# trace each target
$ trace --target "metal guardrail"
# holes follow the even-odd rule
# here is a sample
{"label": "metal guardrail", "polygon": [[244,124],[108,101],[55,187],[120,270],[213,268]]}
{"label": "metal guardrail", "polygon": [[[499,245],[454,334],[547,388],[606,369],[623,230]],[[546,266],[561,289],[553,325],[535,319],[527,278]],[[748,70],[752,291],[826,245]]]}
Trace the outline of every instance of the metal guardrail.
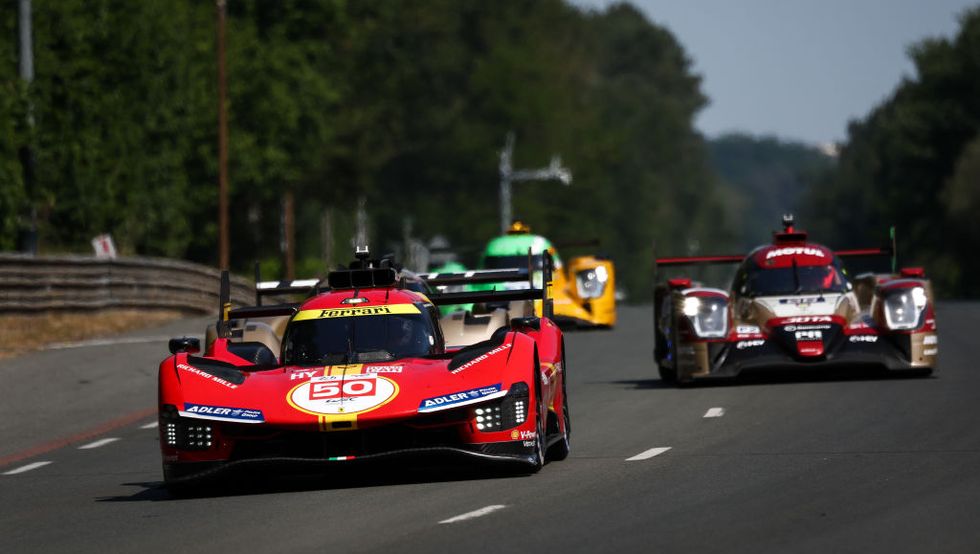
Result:
{"label": "metal guardrail", "polygon": [[[217,312],[220,273],[217,269],[193,263],[160,258],[136,257],[101,259],[88,256],[34,256],[0,252],[0,313],[31,313],[62,310],[93,310],[109,308],[156,309],[174,309],[202,313]],[[236,304],[251,304],[254,296],[253,284],[245,278],[231,277],[231,299]]]}

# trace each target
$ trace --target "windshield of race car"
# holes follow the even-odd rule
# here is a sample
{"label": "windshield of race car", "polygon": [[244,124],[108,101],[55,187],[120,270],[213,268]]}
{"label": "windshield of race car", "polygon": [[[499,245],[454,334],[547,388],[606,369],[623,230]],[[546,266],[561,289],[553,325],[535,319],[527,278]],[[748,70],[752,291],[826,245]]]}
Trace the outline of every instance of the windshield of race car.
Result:
{"label": "windshield of race car", "polygon": [[283,362],[288,365],[327,365],[347,363],[366,363],[386,361],[409,357],[419,357],[436,353],[440,342],[438,332],[425,312],[416,314],[362,316],[304,320],[291,322],[285,333],[283,341]]}
{"label": "windshield of race car", "polygon": [[748,296],[763,296],[808,293],[841,293],[846,292],[847,281],[841,269],[836,265],[823,265],[819,266],[800,266],[777,268],[767,268],[751,267],[738,272],[734,289],[739,293]]}

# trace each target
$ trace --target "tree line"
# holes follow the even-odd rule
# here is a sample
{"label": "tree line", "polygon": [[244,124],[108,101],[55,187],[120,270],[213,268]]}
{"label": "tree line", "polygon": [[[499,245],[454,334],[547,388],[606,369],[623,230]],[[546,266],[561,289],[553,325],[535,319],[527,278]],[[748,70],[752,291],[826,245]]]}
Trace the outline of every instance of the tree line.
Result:
{"label": "tree line", "polygon": [[[374,252],[403,251],[406,234],[423,241],[442,234],[472,266],[478,248],[498,232],[498,155],[509,132],[515,133],[514,168],[540,168],[556,153],[573,172],[573,184],[521,183],[514,185],[514,214],[557,243],[596,239],[617,264],[621,285],[637,300],[648,294],[652,252],[674,255],[739,251],[766,237],[774,215],[799,206],[801,224],[830,245],[842,247],[881,242],[889,225],[897,225],[902,263],[925,265],[944,295],[976,295],[980,261],[968,251],[980,236],[973,214],[980,203],[980,94],[980,13],[966,12],[957,37],[924,41],[910,50],[917,72],[862,121],[853,122],[836,164],[807,146],[734,135],[708,143],[693,127],[693,118],[707,103],[686,53],[671,33],[627,3],[589,11],[561,0],[406,0],[397,2],[328,0],[228,1],[227,41],[232,243],[231,268],[246,274],[257,259],[270,277],[280,273],[282,198],[290,190],[295,196],[297,274],[320,274],[349,255],[359,205],[363,207]],[[32,211],[36,213],[41,253],[86,252],[94,234],[112,232],[122,253],[163,256],[217,264],[217,118],[214,4],[191,0],[33,0],[35,80],[28,86],[17,77],[17,10],[0,10],[0,109],[0,250],[14,250]],[[28,144],[36,161],[33,187],[27,186],[20,160]]]}
{"label": "tree line", "polygon": [[[621,284],[639,296],[647,291],[653,240],[666,250],[684,251],[692,239],[723,242],[729,237],[703,139],[692,127],[693,116],[707,103],[689,60],[676,38],[627,3],[587,11],[560,0],[277,1],[227,1],[227,51],[233,268],[245,273],[258,258],[273,272],[279,270],[281,199],[286,190],[295,192],[299,273],[321,272],[326,239],[339,261],[346,259],[359,198],[367,212],[372,248],[384,252],[401,246],[407,222],[415,237],[446,236],[473,263],[473,249],[498,233],[498,156],[508,132],[516,133],[515,168],[541,167],[556,153],[573,172],[573,184],[523,183],[514,186],[514,214],[557,242],[599,239],[603,250],[619,262]],[[16,40],[0,44],[0,209],[0,249],[13,249],[30,207],[37,210],[41,252],[83,251],[94,234],[111,231],[123,253],[168,256],[215,264],[217,257],[217,119],[214,4],[190,0],[33,0],[35,80],[28,88],[18,78]],[[32,143],[37,161],[34,190],[26,189],[17,149]],[[16,10],[0,13],[0,33],[16,37]],[[35,125],[25,124],[30,109]]]}
{"label": "tree line", "polygon": [[960,15],[960,27],[955,37],[926,39],[908,48],[915,68],[915,74],[904,79],[885,101],[871,111],[865,118],[851,123],[835,169],[813,185],[805,200],[806,210],[816,229],[837,245],[846,246],[861,242],[879,244],[890,226],[896,225],[900,265],[923,265],[942,295],[972,298],[980,294],[980,259],[973,250],[980,241],[980,226],[977,216],[980,205],[980,9],[974,8]]}

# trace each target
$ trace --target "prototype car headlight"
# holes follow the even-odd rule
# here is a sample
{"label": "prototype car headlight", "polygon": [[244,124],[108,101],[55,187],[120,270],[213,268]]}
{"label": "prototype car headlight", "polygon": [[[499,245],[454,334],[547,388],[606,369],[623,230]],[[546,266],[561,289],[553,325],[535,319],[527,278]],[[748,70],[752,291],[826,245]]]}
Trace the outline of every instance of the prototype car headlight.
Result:
{"label": "prototype car headlight", "polygon": [[522,424],[526,420],[529,403],[529,389],[527,384],[523,382],[518,382],[511,387],[506,396],[499,400],[481,404],[471,410],[471,418],[474,422],[477,429],[482,432],[491,432],[507,430]]}
{"label": "prototype car headlight", "polygon": [[910,330],[919,327],[919,321],[927,303],[927,299],[924,288],[917,286],[912,288],[895,291],[884,297],[884,312],[887,325],[891,330]]}
{"label": "prototype car headlight", "polygon": [[212,447],[213,441],[213,428],[210,422],[190,419],[180,417],[175,406],[166,404],[160,412],[160,425],[162,438],[167,446],[183,450],[206,450]]}
{"label": "prototype car headlight", "polygon": [[722,338],[726,336],[728,331],[728,320],[727,299],[719,297],[701,297],[689,296],[684,298],[683,313],[689,320],[697,336],[701,338]]}
{"label": "prototype car headlight", "polygon": [[577,292],[580,297],[586,299],[600,298],[603,295],[609,276],[605,266],[597,266],[597,267],[577,272],[576,276]]}

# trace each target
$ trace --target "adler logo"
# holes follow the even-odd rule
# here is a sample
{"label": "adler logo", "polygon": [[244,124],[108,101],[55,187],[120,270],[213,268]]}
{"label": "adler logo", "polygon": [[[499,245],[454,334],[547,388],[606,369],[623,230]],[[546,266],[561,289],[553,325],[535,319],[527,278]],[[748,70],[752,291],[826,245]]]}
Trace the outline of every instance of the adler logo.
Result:
{"label": "adler logo", "polygon": [[804,255],[818,257],[825,257],[825,253],[821,250],[817,248],[807,247],[790,247],[771,250],[766,254],[766,260],[782,256],[791,255]]}

